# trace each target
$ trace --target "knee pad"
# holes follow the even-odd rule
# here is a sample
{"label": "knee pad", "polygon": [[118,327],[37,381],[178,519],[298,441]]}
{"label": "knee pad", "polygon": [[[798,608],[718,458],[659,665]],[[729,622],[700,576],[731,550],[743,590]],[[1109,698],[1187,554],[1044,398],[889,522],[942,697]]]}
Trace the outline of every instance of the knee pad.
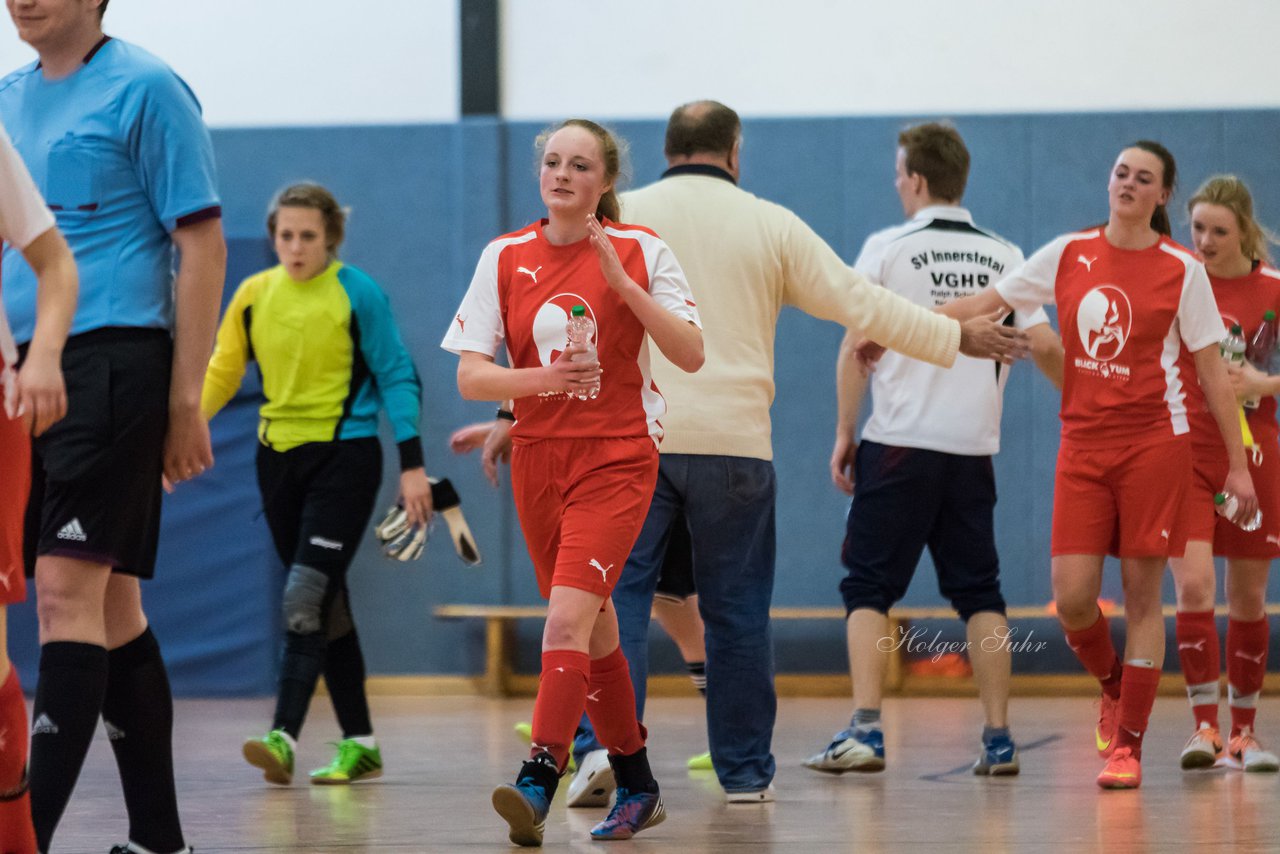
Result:
{"label": "knee pad", "polygon": [[298,564],[294,564],[289,571],[283,596],[283,614],[287,630],[297,634],[310,634],[320,632],[324,624],[323,615],[323,606],[329,578],[319,570]]}

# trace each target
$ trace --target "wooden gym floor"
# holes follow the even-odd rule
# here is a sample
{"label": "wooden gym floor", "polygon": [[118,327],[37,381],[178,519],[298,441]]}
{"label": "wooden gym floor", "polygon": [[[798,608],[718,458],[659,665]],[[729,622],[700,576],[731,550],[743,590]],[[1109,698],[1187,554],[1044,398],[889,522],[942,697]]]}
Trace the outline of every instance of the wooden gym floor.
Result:
{"label": "wooden gym floor", "polygon": [[[1144,783],[1139,791],[1100,791],[1092,781],[1102,765],[1091,747],[1095,708],[1087,698],[1015,699],[1011,711],[1024,771],[1017,778],[985,779],[971,775],[981,721],[976,699],[888,698],[884,710],[889,766],[882,774],[825,776],[800,767],[801,760],[824,746],[850,713],[848,700],[783,698],[774,737],[777,803],[725,806],[713,772],[686,772],[685,759],[705,749],[703,709],[698,699],[658,698],[649,703],[650,752],[669,812],[668,821],[628,842],[594,843],[586,835],[605,810],[563,808],[564,782],[547,824],[546,850],[629,852],[847,852],[940,851],[1011,852],[1276,851],[1280,834],[1280,775],[1247,774],[1223,768],[1191,774],[1178,769],[1178,753],[1191,727],[1185,700],[1160,698],[1145,748]],[[388,770],[383,778],[349,787],[308,786],[305,771],[328,762],[336,732],[324,698],[317,699],[297,757],[300,778],[290,787],[270,786],[239,756],[242,738],[264,732],[273,703],[269,700],[197,700],[177,703],[177,772],[187,840],[200,852],[505,852],[514,850],[489,803],[491,787],[512,778],[525,753],[511,726],[530,717],[530,699],[374,696],[373,713]],[[54,842],[53,852],[102,852],[125,839],[127,828],[109,744],[100,732]],[[1280,725],[1263,705],[1260,732],[1274,750],[1280,743]]]}

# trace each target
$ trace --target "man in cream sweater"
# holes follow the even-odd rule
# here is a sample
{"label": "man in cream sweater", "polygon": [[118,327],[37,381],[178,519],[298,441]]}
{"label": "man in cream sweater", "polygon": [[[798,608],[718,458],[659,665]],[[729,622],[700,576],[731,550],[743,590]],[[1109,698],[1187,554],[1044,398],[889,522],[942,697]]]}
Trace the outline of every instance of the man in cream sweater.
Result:
{"label": "man in cream sweater", "polygon": [[774,396],[774,337],[781,306],[790,304],[813,316],[837,322],[896,351],[947,368],[958,353],[1008,361],[1024,351],[1026,337],[987,318],[962,327],[868,282],[844,264],[832,249],[792,212],[738,188],[741,124],[734,110],[705,100],[676,108],[667,127],[665,153],[670,167],[659,182],[623,195],[623,221],[651,227],[671,246],[688,277],[704,323],[705,365],[698,374],[684,374],[653,351],[652,375],[667,401],[659,479],[647,520],[614,592],[623,649],[630,663],[638,704],[643,711],[650,609],[673,518],[684,513],[693,541],[695,583],[706,628],[707,717],[714,768],[731,804],[771,801],[775,766],[770,744],[776,712],[769,613],[775,568],[775,490],[769,409]]}

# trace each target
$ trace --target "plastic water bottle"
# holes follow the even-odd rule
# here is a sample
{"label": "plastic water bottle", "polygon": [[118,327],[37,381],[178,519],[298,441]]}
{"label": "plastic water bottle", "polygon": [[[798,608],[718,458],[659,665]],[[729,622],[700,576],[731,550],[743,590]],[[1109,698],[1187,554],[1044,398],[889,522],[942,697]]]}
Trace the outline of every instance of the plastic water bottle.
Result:
{"label": "plastic water bottle", "polygon": [[[1250,340],[1246,353],[1247,358],[1256,368],[1265,373],[1271,373],[1271,364],[1276,347],[1277,340],[1276,321],[1276,313],[1268,309],[1264,314],[1262,322],[1254,333]],[[1260,397],[1253,397],[1244,401],[1243,405],[1248,409],[1257,409],[1261,401]]]}
{"label": "plastic water bottle", "polygon": [[[567,339],[570,346],[577,345],[585,347],[586,351],[574,357],[573,361],[595,361],[597,357],[597,352],[594,340],[595,334],[595,325],[592,319],[586,316],[585,305],[574,305],[571,310],[571,315],[566,328]],[[579,391],[574,395],[580,400],[595,399],[599,396],[600,386],[598,380],[595,386],[585,391]]]}
{"label": "plastic water bottle", "polygon": [[1229,364],[1238,364],[1242,365],[1245,361],[1247,346],[1243,336],[1241,326],[1234,323],[1230,328],[1229,334],[1220,344],[1220,352],[1223,359]]}
{"label": "plastic water bottle", "polygon": [[[1221,492],[1214,495],[1215,510],[1226,519],[1232,519],[1236,514],[1238,507],[1238,499],[1233,494]],[[1260,508],[1249,521],[1238,526],[1243,530],[1249,532],[1258,530],[1262,521],[1262,514]]]}

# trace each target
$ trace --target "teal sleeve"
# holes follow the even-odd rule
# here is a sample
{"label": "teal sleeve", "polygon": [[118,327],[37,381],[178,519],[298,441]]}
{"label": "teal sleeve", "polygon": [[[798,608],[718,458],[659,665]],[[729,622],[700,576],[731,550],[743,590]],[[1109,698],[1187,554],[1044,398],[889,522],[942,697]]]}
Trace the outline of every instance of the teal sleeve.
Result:
{"label": "teal sleeve", "polygon": [[[395,439],[401,451],[402,468],[418,466],[411,465],[416,447],[417,465],[421,466],[420,436],[421,382],[416,369],[396,326],[388,298],[371,278],[355,268],[344,266],[337,275],[348,295],[359,334],[358,345],[392,425]],[[414,446],[406,452],[406,446]]]}

